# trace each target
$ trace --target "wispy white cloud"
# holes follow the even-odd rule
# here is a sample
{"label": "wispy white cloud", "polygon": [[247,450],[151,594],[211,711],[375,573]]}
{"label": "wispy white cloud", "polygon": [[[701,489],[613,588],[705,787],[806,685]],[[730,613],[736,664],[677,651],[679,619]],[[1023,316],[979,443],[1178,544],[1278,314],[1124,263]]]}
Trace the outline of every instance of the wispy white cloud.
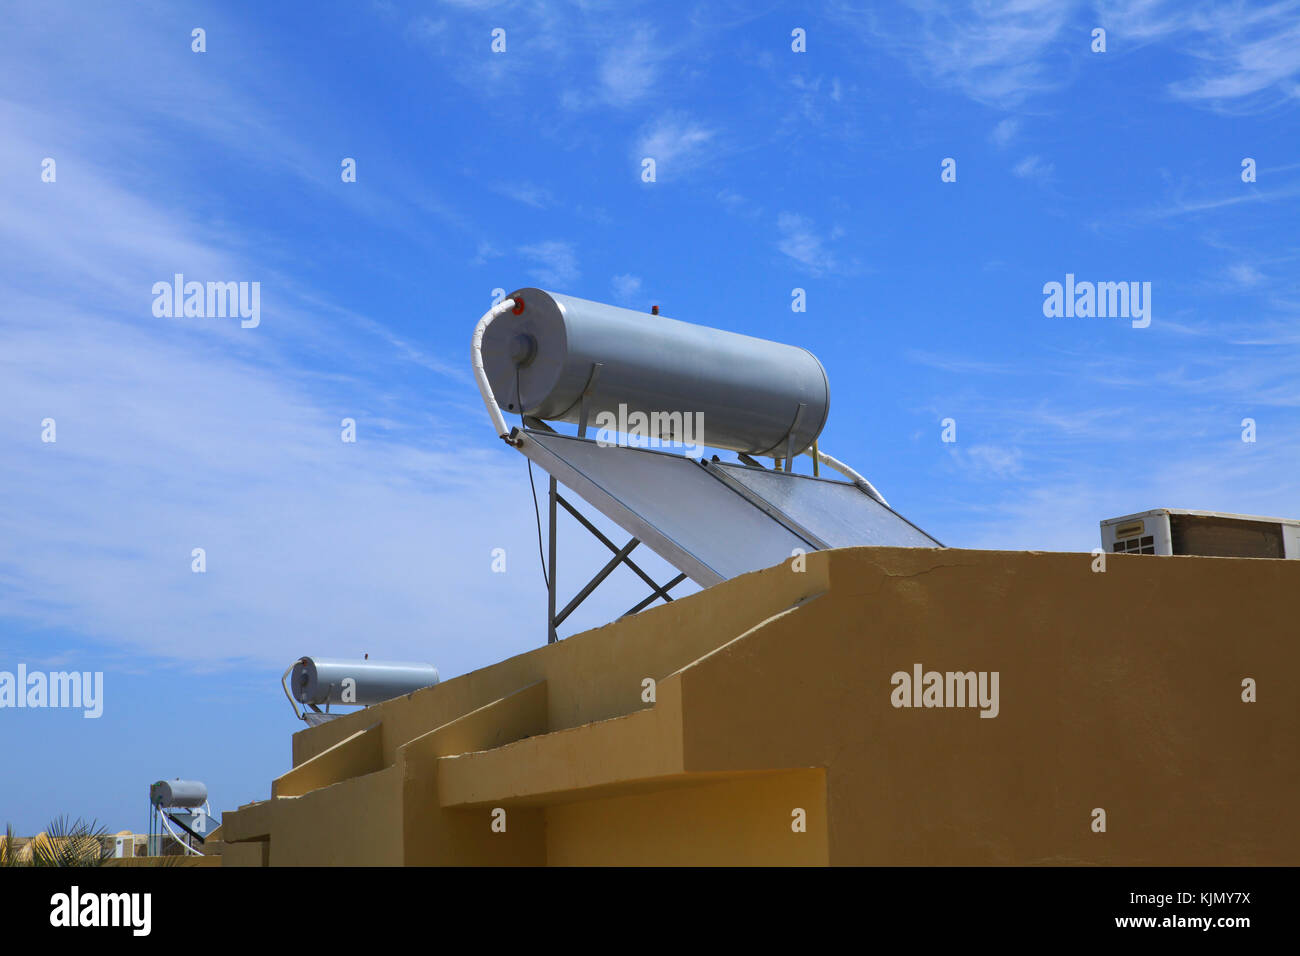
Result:
{"label": "wispy white cloud", "polygon": [[708,156],[707,148],[715,138],[715,131],[681,113],[667,113],[657,118],[645,127],[637,138],[633,150],[637,164],[645,157],[654,158],[656,165],[657,180],[671,179],[690,171],[704,162]]}
{"label": "wispy white cloud", "polygon": [[969,356],[957,356],[942,354],[915,349],[910,349],[905,353],[908,359],[924,366],[950,372],[1005,375],[1022,373],[1023,369],[1010,362],[995,362],[976,359]]}
{"label": "wispy white cloud", "polygon": [[816,231],[811,220],[799,214],[784,212],[778,216],[777,223],[779,235],[777,246],[782,253],[799,263],[816,276],[837,270],[841,263],[828,247],[830,241],[841,236],[843,231],[835,229],[824,236]]}
{"label": "wispy white cloud", "polygon": [[[1116,465],[1123,462],[1123,455],[1072,458],[1070,468],[1021,476],[1014,486],[990,498],[986,484],[980,486],[978,500],[954,504],[957,522],[944,539],[947,544],[963,547],[1004,549],[1015,548],[1086,552],[1100,546],[1099,522],[1105,519],[1161,507],[1186,508],[1296,517],[1295,503],[1300,486],[1292,477],[1294,456],[1281,442],[1262,447],[1229,437],[1183,443],[1182,454],[1157,455],[1133,449],[1144,463],[1142,469],[1125,471],[1122,482],[1116,480]],[[1088,563],[1083,563],[1079,572],[1088,573]]]}
{"label": "wispy white cloud", "polygon": [[789,78],[789,82],[795,91],[794,98],[800,117],[804,120],[815,123],[820,123],[824,120],[827,110],[827,102],[838,106],[844,99],[844,85],[838,77],[827,78],[821,75],[810,77],[794,72]]}
{"label": "wispy white cloud", "polygon": [[1227,268],[1227,275],[1232,282],[1242,286],[1253,286],[1258,284],[1264,279],[1264,275],[1259,270],[1249,263],[1237,263]]}
{"label": "wispy white cloud", "polygon": [[[987,382],[961,396],[946,388],[943,400],[925,411],[936,419],[939,404],[961,422],[957,444],[939,445],[937,429],[917,436],[918,441],[934,442],[958,476],[949,484],[940,520],[931,519],[948,546],[1085,551],[1099,545],[1097,526],[1102,519],[1157,507],[1188,507],[1231,512],[1295,516],[1300,484],[1294,465],[1294,415],[1287,412],[1300,398],[1300,388],[1282,382],[1293,374],[1290,364],[1271,373],[1244,355],[1220,369],[1207,362],[1188,369],[1185,352],[1164,350],[1141,356],[1110,356],[1095,362],[1067,356],[1040,371],[1051,379],[1087,387],[1045,390],[1038,398],[1024,390],[1002,391]],[[1257,418],[1263,431],[1255,445],[1240,441],[1240,420],[1245,413]],[[1154,392],[1177,397],[1174,402],[1144,400]],[[978,433],[982,440],[970,446],[967,438]],[[1245,401],[1250,413],[1237,411]]]}
{"label": "wispy white cloud", "polygon": [[471,261],[471,265],[481,265],[485,264],[492,259],[501,257],[504,253],[488,240],[481,240],[477,245],[475,257]]}
{"label": "wispy white cloud", "polygon": [[1021,472],[1022,452],[1017,448],[986,444],[978,444],[967,447],[951,444],[949,449],[954,461],[962,468],[977,477],[990,477],[1003,480],[1016,476]]}
{"label": "wispy white cloud", "polygon": [[571,285],[580,275],[576,251],[572,243],[559,240],[548,240],[520,247],[517,252],[526,259],[532,261],[527,273],[542,285],[553,289],[557,289]]}
{"label": "wispy white cloud", "polygon": [[610,284],[619,303],[624,305],[631,304],[642,295],[642,278],[631,274],[620,274],[613,277]]}
{"label": "wispy white cloud", "polygon": [[444,36],[447,29],[447,23],[445,19],[436,20],[424,15],[415,17],[408,25],[408,33],[413,39],[426,42],[437,40]]}
{"label": "wispy white cloud", "polygon": [[840,22],[904,61],[921,81],[952,88],[979,102],[1007,109],[1061,88],[1073,79],[1080,60],[1071,51],[1085,51],[1092,26],[1103,26],[1108,32],[1108,56],[1121,56],[1138,45],[1160,44],[1186,56],[1188,75],[1172,79],[1166,87],[1171,96],[1221,111],[1243,113],[1273,108],[1300,100],[1300,5],[1291,0],[1256,5],[1198,0],[1100,0],[1095,6],[1072,0],[908,0],[901,15],[845,2],[835,9]]}
{"label": "wispy white cloud", "polygon": [[1173,199],[1136,215],[1140,219],[1159,219],[1201,213],[1237,205],[1259,203],[1272,204],[1278,200],[1300,197],[1300,183],[1268,189],[1244,187],[1234,194],[1200,198],[1189,198],[1180,194]]}
{"label": "wispy white cloud", "polygon": [[[404,28],[408,39],[427,48],[447,67],[450,78],[478,96],[499,97],[525,90],[548,89],[564,109],[582,111],[602,107],[625,109],[642,104],[658,90],[665,66],[686,41],[680,28],[665,36],[654,24],[634,17],[631,12],[600,5],[550,3],[543,0],[447,0],[443,16],[415,15]],[[486,56],[490,29],[505,29],[506,52]],[[470,31],[481,40],[481,47],[465,41]],[[482,18],[490,12],[498,17],[490,25]],[[565,77],[563,84],[554,84],[555,77]]]}
{"label": "wispy white cloud", "polygon": [[1014,166],[1012,172],[1019,178],[1047,181],[1051,178],[1054,171],[1054,164],[1044,161],[1040,155],[1030,155],[1023,159]]}
{"label": "wispy white cloud", "polygon": [[1171,81],[1168,87],[1173,96],[1226,112],[1255,112],[1300,100],[1300,5],[1292,0],[1262,4],[1200,2],[1191,4],[1177,0],[1104,0],[1099,5],[1100,17],[1118,36],[1163,43],[1191,56],[1194,67],[1193,75]]}
{"label": "wispy white cloud", "polygon": [[605,40],[607,51],[601,61],[598,74],[602,99],[609,104],[621,107],[630,106],[644,99],[653,91],[658,74],[659,64],[666,54],[665,44],[647,24],[635,24],[621,31],[619,35]]}
{"label": "wispy white cloud", "polygon": [[[58,140],[65,163],[55,185],[26,174],[0,193],[0,254],[15,268],[0,278],[0,436],[7,467],[0,471],[0,617],[63,630],[156,659],[285,661],[305,651],[301,641],[351,654],[363,639],[373,653],[423,658],[442,655],[453,673],[474,663],[455,642],[429,637],[428,622],[456,616],[449,595],[492,618],[504,582],[486,571],[491,538],[521,559],[531,551],[523,496],[505,487],[495,457],[458,446],[464,427],[453,417],[428,432],[415,423],[431,418],[439,399],[372,371],[397,359],[467,379],[467,374],[366,316],[350,313],[238,249],[212,241],[181,213],[128,190],[90,158],[96,151],[63,128],[54,135],[11,107],[0,111],[0,169],[30,168],[39,136]],[[151,314],[151,286],[178,268],[193,278],[263,281],[263,322],[256,330],[218,319],[160,319]],[[194,547],[207,549],[208,573],[190,572]],[[340,440],[344,417],[358,421],[358,443]],[[491,635],[509,643],[515,626],[502,618]],[[55,421],[56,442],[41,441],[42,421]],[[466,547],[482,552],[484,562],[465,566]],[[513,500],[517,529],[498,516]],[[510,585],[531,589],[522,567]],[[428,580],[442,578],[450,589],[429,589]]]}
{"label": "wispy white cloud", "polygon": [[877,7],[864,12],[860,6],[844,4],[836,9],[838,19],[849,29],[864,31],[869,38],[903,60],[921,80],[951,87],[980,102],[1001,107],[1014,106],[1035,95],[1060,87],[1067,78],[1068,67],[1056,50],[1075,12],[1073,3],[1050,0],[975,0],[953,3],[942,0],[911,0],[901,16],[888,16]]}
{"label": "wispy white cloud", "polygon": [[1018,135],[1020,127],[1019,119],[1011,118],[1005,118],[995,125],[989,137],[994,144],[1001,148],[1005,148]]}
{"label": "wispy white cloud", "polygon": [[546,209],[554,203],[554,197],[548,189],[529,182],[499,184],[492,188],[499,193],[524,204],[539,209]]}
{"label": "wispy white cloud", "polygon": [[763,210],[754,200],[731,189],[724,188],[718,192],[716,198],[723,206],[730,213],[752,219],[760,217]]}
{"label": "wispy white cloud", "polygon": [[[531,505],[521,461],[498,447],[477,450],[469,436],[485,422],[460,352],[445,358],[420,332],[402,331],[313,287],[301,262],[274,249],[267,230],[240,220],[215,195],[195,194],[183,167],[145,151],[156,165],[147,176],[126,175],[120,160],[132,134],[146,144],[166,137],[205,151],[216,141],[231,165],[266,161],[280,182],[329,190],[332,201],[400,227],[423,216],[434,198],[416,191],[390,208],[377,181],[360,190],[339,186],[336,150],[306,145],[226,85],[225,71],[195,74],[190,64],[117,56],[120,13],[86,46],[87,28],[70,31],[67,52],[46,43],[63,14],[23,7],[15,15],[33,19],[23,37],[47,57],[53,87],[79,70],[91,107],[61,104],[58,89],[24,107],[0,99],[0,251],[0,418],[0,622],[62,631],[148,660],[285,662],[305,652],[431,659],[451,675],[536,646],[545,628],[520,628],[513,601],[544,609]],[[179,271],[198,280],[261,281],[262,324],[242,331],[236,321],[155,318],[151,313],[152,284]],[[570,626],[601,624],[641,596],[637,584],[612,580]],[[527,248],[539,270],[563,279],[577,274],[571,245],[542,243]],[[600,566],[605,555],[571,537],[560,545],[572,564]],[[39,69],[21,58],[7,30],[0,47],[13,70]],[[58,183],[40,183],[38,161],[54,145]],[[506,548],[509,573],[490,573],[493,547]],[[131,50],[155,41],[147,25],[136,24]],[[207,549],[207,573],[189,570],[194,547]],[[173,66],[184,95],[155,85]],[[341,441],[342,418],[357,420],[358,442]],[[40,441],[45,418],[57,422],[57,442]],[[502,254],[486,241],[477,250],[483,260]],[[146,126],[118,98],[149,112]],[[388,219],[388,209],[416,207]]]}

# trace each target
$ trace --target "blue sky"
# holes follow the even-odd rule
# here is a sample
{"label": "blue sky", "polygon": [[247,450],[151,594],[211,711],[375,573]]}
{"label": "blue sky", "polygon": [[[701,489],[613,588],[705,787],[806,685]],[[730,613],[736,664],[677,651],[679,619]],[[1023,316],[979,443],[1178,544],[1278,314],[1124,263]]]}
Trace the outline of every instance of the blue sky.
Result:
{"label": "blue sky", "polygon": [[[103,670],[105,713],[0,710],[0,819],[30,834],[59,812],[97,817],[113,829],[146,827],[146,787],[163,775],[204,778],[219,809],[268,796],[270,779],[288,768],[294,719],[276,681],[300,654],[427,660],[452,677],[540,644],[545,603],[524,460],[495,438],[469,373],[468,338],[496,289],[533,285],[809,347],[828,369],[834,402],[821,446],[866,474],[900,512],[952,547],[1090,551],[1101,519],[1158,506],[1300,516],[1300,238],[1300,4],[1019,2],[870,4],[375,2],[366,4],[6,4],[0,22],[0,668]],[[153,316],[151,286],[179,272],[194,280],[261,282],[261,322]],[[1080,280],[1151,282],[1152,322],[1043,316],[1043,286],[1070,273]],[[620,571],[573,620],[581,629],[606,622],[642,596],[634,578]],[[561,585],[575,590],[604,559],[600,546],[571,533],[561,546]],[[192,547],[206,549],[207,573],[190,573]],[[507,549],[507,574],[490,573],[494,547]],[[358,442],[340,442],[342,418],[357,420]],[[957,182],[940,182],[941,161],[957,160]],[[806,289],[807,313],[790,311],[793,288]],[[357,182],[341,181],[342,158],[356,159]],[[957,442],[941,442],[942,419],[956,420]],[[1107,30],[1105,53],[1090,51],[1094,27]],[[640,179],[645,156],[656,158],[657,182]],[[492,29],[506,30],[506,52],[490,51]],[[57,442],[41,442],[43,419],[56,420]],[[206,30],[206,53],[191,51],[193,28]],[[1242,442],[1242,419],[1256,420],[1257,441]],[[806,30],[806,53],[791,50],[793,29]],[[1256,182],[1242,182],[1244,158],[1256,160]],[[44,158],[56,160],[56,181],[41,181]]]}

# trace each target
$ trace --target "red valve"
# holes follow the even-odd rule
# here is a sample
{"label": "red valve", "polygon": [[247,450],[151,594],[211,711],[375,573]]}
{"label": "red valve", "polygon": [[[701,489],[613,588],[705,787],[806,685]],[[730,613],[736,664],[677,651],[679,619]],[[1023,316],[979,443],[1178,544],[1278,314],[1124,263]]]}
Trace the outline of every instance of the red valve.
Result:
{"label": "red valve", "polygon": [[525,308],[524,300],[521,297],[515,296],[515,304],[511,311],[515,316],[522,314]]}

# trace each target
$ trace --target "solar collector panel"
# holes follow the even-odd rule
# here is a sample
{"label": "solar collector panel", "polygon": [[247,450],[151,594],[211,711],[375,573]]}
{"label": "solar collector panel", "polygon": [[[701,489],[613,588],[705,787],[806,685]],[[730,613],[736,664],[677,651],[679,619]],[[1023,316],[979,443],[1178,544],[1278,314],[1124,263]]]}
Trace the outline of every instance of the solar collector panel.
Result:
{"label": "solar collector panel", "polygon": [[863,546],[940,547],[940,543],[888,507],[880,503],[851,483],[724,463],[711,463],[710,468],[721,470],[819,539],[828,548]]}
{"label": "solar collector panel", "polygon": [[566,486],[703,587],[788,560],[795,552],[861,545],[923,547],[942,545],[852,484],[738,465],[702,462],[677,453],[613,445],[605,446],[584,438],[531,430],[523,432],[519,449]]}
{"label": "solar collector panel", "polygon": [[679,454],[618,446],[603,446],[586,439],[529,431],[521,450],[599,510],[703,587],[789,559],[795,549],[816,550],[816,545],[795,534],[712,475],[697,461]]}

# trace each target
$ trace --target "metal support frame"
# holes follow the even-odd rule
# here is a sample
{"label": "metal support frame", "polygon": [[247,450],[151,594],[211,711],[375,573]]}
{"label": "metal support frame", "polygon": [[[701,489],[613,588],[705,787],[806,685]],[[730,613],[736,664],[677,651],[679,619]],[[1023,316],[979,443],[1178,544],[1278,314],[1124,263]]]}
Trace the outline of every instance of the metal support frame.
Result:
{"label": "metal support frame", "polygon": [[[194,855],[203,856],[202,852],[195,846],[196,840],[199,845],[205,844],[208,835],[198,833],[183,820],[171,812],[172,808],[163,808],[150,801],[149,831],[147,835],[146,855],[161,855],[165,837],[170,836]],[[184,832],[180,836],[166,824],[168,820]],[[205,805],[204,810],[209,820],[211,819],[210,806]]]}
{"label": "metal support frame", "polygon": [[[635,535],[621,548],[616,545],[559,493],[557,479],[552,476],[549,482],[548,604],[548,644],[558,642],[557,629],[606,578],[624,563],[651,588],[652,593],[621,616],[625,617],[638,612],[660,598],[670,603],[673,599],[668,592],[687,578],[688,574],[682,573],[661,586],[630,558],[630,553],[642,543]],[[613,553],[613,557],[579,591],[557,615],[556,609],[557,589],[557,505],[561,506],[571,515],[594,537]]]}
{"label": "metal support frame", "polygon": [[549,521],[548,544],[548,643],[555,643],[558,639],[556,631],[557,624],[555,611],[557,587],[557,520],[556,503],[559,498],[556,478],[552,475],[549,480]]}

